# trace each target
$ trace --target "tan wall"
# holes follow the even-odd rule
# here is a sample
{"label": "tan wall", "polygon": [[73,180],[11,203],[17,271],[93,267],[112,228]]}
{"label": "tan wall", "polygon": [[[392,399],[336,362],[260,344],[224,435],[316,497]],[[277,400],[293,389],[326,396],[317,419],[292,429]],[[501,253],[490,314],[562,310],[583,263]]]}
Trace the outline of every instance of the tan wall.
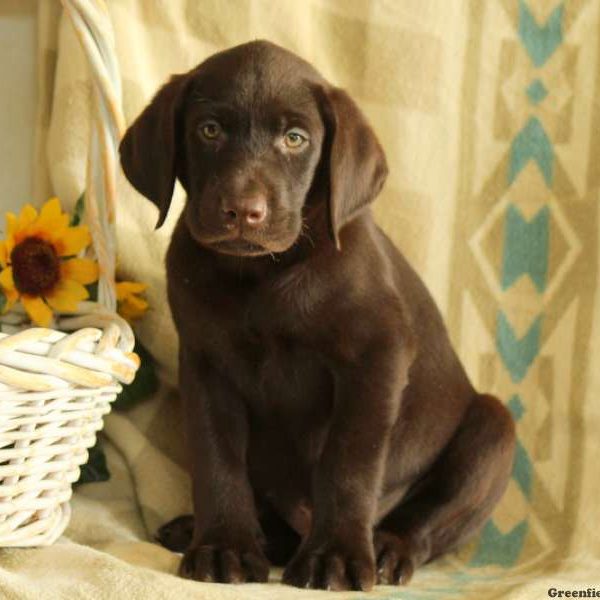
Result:
{"label": "tan wall", "polygon": [[[32,201],[39,203],[42,199],[32,198],[32,180],[34,123],[36,96],[35,57],[36,27],[36,0],[1,0],[0,8],[0,211],[15,210],[27,202]],[[4,220],[0,217],[0,232],[4,227]]]}

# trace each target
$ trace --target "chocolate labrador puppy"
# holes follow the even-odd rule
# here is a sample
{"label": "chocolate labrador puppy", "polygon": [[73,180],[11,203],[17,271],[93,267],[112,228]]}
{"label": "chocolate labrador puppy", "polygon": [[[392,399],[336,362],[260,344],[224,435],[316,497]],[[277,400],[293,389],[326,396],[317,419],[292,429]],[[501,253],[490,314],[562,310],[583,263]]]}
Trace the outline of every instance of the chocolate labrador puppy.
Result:
{"label": "chocolate labrador puppy", "polygon": [[180,518],[162,528],[159,535],[167,546],[185,552],[179,572],[196,580],[226,582],[267,581],[269,563],[286,564],[283,582],[302,587],[369,590],[376,582],[405,583],[417,567],[456,547],[480,528],[503,493],[511,471],[515,437],[512,416],[494,396],[476,393],[453,349],[438,310],[417,274],[374,222],[369,208],[388,174],[384,153],[365,117],[345,91],[328,84],[312,66],[291,53],[266,41],[255,41],[216,54],[186,74],[173,76],[128,130],[120,147],[123,170],[133,186],[159,207],[159,227],[168,211],[176,178],[187,192],[187,201],[174,232],[167,257],[168,297],[180,339],[180,390],[183,398],[193,484],[194,515]]}

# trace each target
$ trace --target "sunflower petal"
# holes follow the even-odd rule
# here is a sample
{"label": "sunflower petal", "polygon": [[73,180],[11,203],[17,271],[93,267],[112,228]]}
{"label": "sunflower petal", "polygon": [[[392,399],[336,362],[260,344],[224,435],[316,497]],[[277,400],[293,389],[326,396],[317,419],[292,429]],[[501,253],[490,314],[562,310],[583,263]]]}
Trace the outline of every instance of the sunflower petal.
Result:
{"label": "sunflower petal", "polygon": [[7,312],[18,299],[19,297],[19,293],[15,286],[12,275],[12,268],[9,267],[0,272],[0,289],[6,300],[2,312],[3,313]]}
{"label": "sunflower petal", "polygon": [[132,309],[136,311],[145,312],[149,305],[147,301],[143,299],[136,296],[130,295],[123,303],[126,304]]}
{"label": "sunflower petal", "polygon": [[26,204],[22,209],[18,219],[18,227],[22,228],[27,226],[37,219],[38,215],[38,211],[30,204]]}
{"label": "sunflower petal", "polygon": [[18,219],[16,215],[11,212],[7,212],[5,216],[6,217],[7,231],[7,237],[13,236],[17,228]]}
{"label": "sunflower petal", "polygon": [[28,236],[35,237],[40,237],[49,241],[54,244],[58,240],[63,237],[69,223],[69,214],[64,214],[52,219],[48,219],[42,223],[38,220],[28,228],[26,232]]}
{"label": "sunflower petal", "polygon": [[79,303],[89,297],[89,293],[84,286],[76,281],[67,279],[59,282],[51,292],[45,294],[45,298],[50,306],[57,311],[73,312],[77,310]]}
{"label": "sunflower petal", "polygon": [[19,299],[19,293],[17,289],[15,288],[16,289],[8,290],[4,289],[3,292],[10,306],[14,303]]}
{"label": "sunflower petal", "polygon": [[16,289],[13,277],[13,272],[12,267],[8,267],[0,272],[0,285],[5,292],[9,293],[16,290]]}
{"label": "sunflower petal", "polygon": [[25,237],[24,233],[36,220],[38,216],[37,210],[30,204],[26,204],[23,208],[18,218],[14,232],[15,240],[17,243],[24,237]]}
{"label": "sunflower petal", "polygon": [[124,300],[117,303],[118,304],[117,310],[119,314],[129,321],[142,317],[148,309],[149,305],[147,301],[141,298],[131,295]]}
{"label": "sunflower petal", "polygon": [[6,240],[2,240],[1,242],[0,240],[0,267],[2,267],[3,268],[7,266],[10,255],[8,251],[8,244]]}
{"label": "sunflower petal", "polygon": [[61,280],[54,288],[51,292],[45,294],[46,301],[56,310],[61,311],[67,311],[71,312],[77,310],[79,302],[88,298],[89,294],[86,288],[78,282],[73,280]]}
{"label": "sunflower petal", "polygon": [[61,274],[61,279],[71,279],[81,284],[86,285],[94,282],[98,279],[99,271],[98,265],[96,261],[90,259],[78,258],[74,258],[62,262],[60,266]]}
{"label": "sunflower petal", "polygon": [[62,213],[59,199],[56,197],[52,197],[46,202],[45,202],[40,211],[38,222],[42,223],[48,220],[52,220],[60,216]]}
{"label": "sunflower petal", "polygon": [[26,295],[21,297],[21,301],[27,313],[33,322],[38,325],[44,327],[48,327],[52,320],[52,311],[49,306],[45,303],[41,297],[37,296],[28,296]]}
{"label": "sunflower petal", "polygon": [[45,203],[41,209],[40,214],[37,220],[30,229],[29,234],[37,233],[42,234],[46,237],[56,236],[57,233],[61,233],[68,226],[69,220],[69,215],[61,211],[59,198],[53,197]]}
{"label": "sunflower petal", "polygon": [[138,294],[146,290],[148,286],[145,283],[128,281],[124,281],[116,283],[116,292],[118,300],[123,300],[128,296],[132,294]]}
{"label": "sunflower petal", "polygon": [[56,238],[54,242],[55,247],[59,256],[72,256],[77,254],[83,249],[90,244],[91,238],[88,227],[85,225],[75,227],[71,227],[64,231],[61,236]]}
{"label": "sunflower petal", "polygon": [[6,256],[9,257],[15,244],[14,239],[14,231],[16,230],[17,218],[13,213],[7,212],[5,216],[6,218],[6,237],[5,241],[6,247]]}

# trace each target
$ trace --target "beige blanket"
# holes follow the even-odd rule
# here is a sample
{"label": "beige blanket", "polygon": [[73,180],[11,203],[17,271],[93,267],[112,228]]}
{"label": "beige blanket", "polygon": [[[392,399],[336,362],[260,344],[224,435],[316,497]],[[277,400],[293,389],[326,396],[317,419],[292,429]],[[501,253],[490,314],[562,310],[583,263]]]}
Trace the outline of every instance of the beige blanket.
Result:
{"label": "beige blanket", "polygon": [[[479,537],[465,548],[420,570],[408,588],[379,587],[369,594],[337,594],[337,598],[546,598],[549,589],[580,590],[595,586],[600,595],[600,478],[597,473],[600,456],[600,304],[598,297],[600,154],[600,0],[397,0],[235,0],[109,0],[122,72],[126,117],[131,121],[169,74],[189,69],[214,51],[254,38],[267,38],[303,55],[333,81],[347,88],[369,116],[388,154],[392,174],[375,208],[380,222],[425,278],[447,319],[452,337],[476,385],[499,394],[517,420],[519,446],[509,490]],[[177,393],[168,385],[175,383],[176,341],[165,300],[163,254],[182,199],[180,194],[165,229],[154,233],[155,209],[120,180],[119,208],[120,269],[126,276],[149,283],[152,311],[137,328],[137,335],[159,360],[165,384],[157,395],[142,405],[107,418],[104,438],[112,480],[82,487],[74,494],[72,522],[63,538],[52,548],[0,551],[0,598],[75,598],[317,598],[331,595],[270,585],[225,586],[188,582],[173,576],[179,558],[151,541],[157,526],[189,508],[189,485],[185,474]],[[35,202],[55,193],[71,204],[83,190],[88,135],[90,84],[78,42],[55,1],[39,2],[39,106]]]}

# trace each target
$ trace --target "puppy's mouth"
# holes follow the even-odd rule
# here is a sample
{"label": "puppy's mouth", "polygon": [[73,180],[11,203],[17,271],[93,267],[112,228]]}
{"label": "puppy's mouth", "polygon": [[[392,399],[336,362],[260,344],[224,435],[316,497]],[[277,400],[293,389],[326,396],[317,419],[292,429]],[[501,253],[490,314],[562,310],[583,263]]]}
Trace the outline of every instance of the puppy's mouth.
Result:
{"label": "puppy's mouth", "polygon": [[239,257],[258,257],[268,255],[276,255],[287,251],[295,244],[299,237],[299,233],[295,227],[277,228],[271,228],[267,231],[246,231],[238,229],[226,232],[219,227],[203,226],[199,223],[195,222],[188,228],[195,241],[205,248],[215,253]]}
{"label": "puppy's mouth", "polygon": [[252,242],[240,237],[240,238],[221,240],[210,243],[210,248],[220,253],[237,256],[258,256],[271,253],[271,251],[262,245],[255,242]]}

